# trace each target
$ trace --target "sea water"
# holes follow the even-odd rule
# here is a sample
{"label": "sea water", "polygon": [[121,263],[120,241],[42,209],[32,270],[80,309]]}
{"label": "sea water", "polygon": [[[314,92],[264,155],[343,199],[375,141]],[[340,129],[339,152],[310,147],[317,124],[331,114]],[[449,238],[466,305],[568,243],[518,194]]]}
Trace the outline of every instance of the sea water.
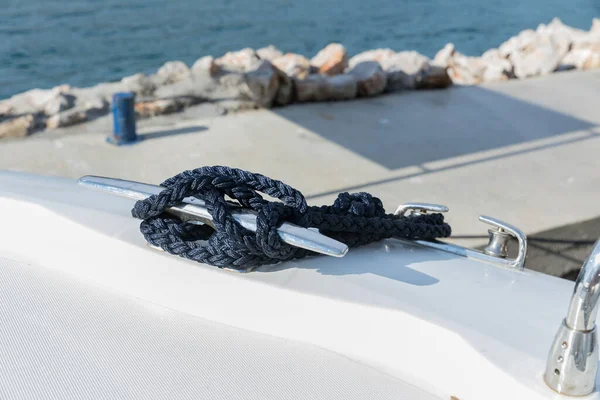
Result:
{"label": "sea water", "polygon": [[600,0],[290,0],[0,0],[0,99],[36,87],[47,88],[63,83],[79,86],[87,86],[140,72],[152,73],[167,60],[182,60],[190,65],[198,58],[205,55],[218,56],[228,51],[249,47],[256,48],[272,44],[286,52],[295,52],[311,56],[330,42],[342,42],[351,54],[370,49],[386,47],[396,50],[416,50],[431,57],[448,42],[454,43],[459,51],[468,55],[478,55],[527,28],[533,29],[557,16],[569,25],[589,30],[592,18],[600,16]]}

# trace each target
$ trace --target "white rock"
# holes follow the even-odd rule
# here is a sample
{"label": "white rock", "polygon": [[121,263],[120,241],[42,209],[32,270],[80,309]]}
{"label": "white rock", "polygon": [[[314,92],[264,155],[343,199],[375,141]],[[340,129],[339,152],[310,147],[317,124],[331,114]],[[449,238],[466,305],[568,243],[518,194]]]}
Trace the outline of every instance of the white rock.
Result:
{"label": "white rock", "polygon": [[216,103],[216,111],[221,115],[225,115],[229,113],[234,112],[253,110],[261,108],[257,106],[256,103],[250,100],[224,100]]}
{"label": "white rock", "polygon": [[455,46],[451,43],[447,43],[442,49],[437,52],[432,62],[433,65],[444,67],[448,67],[449,64],[455,52]]}
{"label": "white rock", "polygon": [[196,62],[192,65],[191,72],[194,74],[204,74],[212,77],[217,75],[220,71],[220,67],[215,61],[214,57],[210,56],[204,56],[195,61]]}
{"label": "white rock", "polygon": [[492,82],[508,80],[509,78],[514,77],[513,71],[513,67],[510,61],[502,57],[500,53],[497,49],[492,49],[487,51],[482,55],[481,59],[485,67],[481,79],[482,82]]}
{"label": "white rock", "polygon": [[327,75],[335,75],[343,73],[348,65],[348,57],[346,49],[342,44],[336,43],[331,43],[317,53],[310,61],[311,65],[317,69],[319,73]]}
{"label": "white rock", "polygon": [[35,88],[16,95],[7,100],[6,103],[14,106],[16,113],[20,113],[26,110],[26,112],[35,112],[42,111],[46,103],[57,95],[50,89],[43,89]]}
{"label": "white rock", "polygon": [[526,29],[518,34],[517,36],[511,38],[507,41],[500,45],[498,49],[502,57],[507,58],[513,53],[521,50],[531,45],[535,42],[537,36],[536,32],[530,29]]}
{"label": "white rock", "polygon": [[50,89],[56,93],[71,93],[73,89],[70,85],[66,84],[61,84]]}
{"label": "white rock", "polygon": [[487,65],[485,61],[478,57],[469,57],[457,52],[455,52],[448,69],[448,73],[454,84],[463,85],[473,85],[481,83],[483,79],[483,75],[486,69]]}
{"label": "white rock", "polygon": [[560,57],[563,57],[570,48],[574,39],[586,33],[584,31],[578,30],[564,25],[559,19],[556,18],[548,25],[541,24],[536,31],[529,29],[523,31],[500,46],[499,49],[502,57],[508,57],[517,52],[527,53],[538,47],[548,45],[553,47]]}
{"label": "white rock", "polygon": [[0,123],[0,138],[19,138],[24,137],[31,133],[35,129],[36,123],[36,118],[31,114],[26,115],[14,118],[1,122]]}
{"label": "white rock", "polygon": [[13,105],[16,112],[21,113],[28,113],[43,112],[47,115],[51,115],[72,107],[75,101],[75,97],[71,92],[71,87],[68,85],[60,85],[48,90],[38,89],[33,89],[15,96],[8,100],[7,104]]}
{"label": "white rock", "polygon": [[556,70],[563,56],[552,38],[547,36],[540,36],[529,42],[528,46],[524,47],[519,50],[512,52],[509,59],[514,67],[514,73],[517,78],[523,78],[548,74]]}
{"label": "white rock", "polygon": [[505,58],[501,55],[501,54],[499,50],[495,48],[492,48],[483,53],[481,57],[484,60],[496,60]]}
{"label": "white rock", "polygon": [[571,66],[578,69],[589,69],[596,68],[600,67],[600,52],[596,52],[588,48],[572,49],[561,61],[561,65],[564,68]]}
{"label": "white rock", "polygon": [[310,73],[311,69],[310,61],[304,56],[292,53],[288,53],[284,55],[275,59],[273,63],[278,69],[282,71],[289,76],[294,78],[303,79],[307,77]]}
{"label": "white rock", "polygon": [[584,40],[578,41],[577,42],[573,42],[571,50],[586,49],[590,50],[593,52],[599,52],[600,54],[600,37],[597,38],[593,37],[588,37]]}
{"label": "white rock", "polygon": [[108,110],[109,104],[103,97],[96,97],[88,100],[84,102],[84,106],[83,107],[86,113],[91,114],[89,113],[102,114]]}
{"label": "white rock", "polygon": [[600,68],[600,53],[596,52],[592,52],[589,56],[585,61],[582,68],[585,70],[588,69]]}
{"label": "white rock", "polygon": [[572,41],[571,37],[565,34],[557,34],[555,35],[549,36],[550,41],[554,49],[557,54],[557,57],[562,58],[567,54],[570,49],[572,45]]}
{"label": "white rock", "polygon": [[540,24],[535,32],[527,29],[501,46],[500,50],[503,56],[508,56],[514,66],[515,75],[520,78],[546,74],[554,71],[559,68],[564,69],[568,65],[559,63],[567,54],[571,48],[577,48],[578,43],[584,45],[590,36],[587,32],[564,25],[559,18],[554,18],[549,25]]}
{"label": "white rock", "polygon": [[[364,52],[357,55],[352,58],[349,63],[351,69],[355,66],[363,62],[378,62],[386,74],[387,91],[393,91],[409,89],[415,89],[417,84],[418,77],[425,71],[429,69],[431,61],[425,56],[413,51],[405,51],[397,53],[389,49],[377,49]],[[451,44],[445,46],[448,49]]]}
{"label": "white rock", "polygon": [[191,72],[187,65],[181,61],[170,61],[165,63],[162,67],[157,70],[157,76],[163,79],[164,83],[167,84],[174,83],[185,79],[190,76]]}
{"label": "white rock", "polygon": [[591,34],[599,34],[600,36],[600,18],[593,18],[592,23],[592,25],[590,31]]}
{"label": "white rock", "polygon": [[387,76],[387,91],[394,91],[407,89],[411,90],[416,88],[417,80],[419,75],[430,67],[430,61],[426,56],[422,55],[415,51],[404,51],[396,53],[389,57],[383,59],[380,63]]}
{"label": "white rock", "polygon": [[261,48],[256,51],[256,53],[260,59],[264,59],[272,62],[273,61],[278,58],[284,55],[283,54],[283,53],[273,45],[269,45],[269,46]]}
{"label": "white rock", "polygon": [[225,70],[216,77],[211,77],[205,74],[194,74],[190,77],[182,81],[169,85],[165,85],[158,88],[154,94],[155,97],[160,99],[171,98],[182,98],[187,97],[196,99],[197,103],[205,100],[220,101],[228,99],[231,100],[244,100],[248,98],[247,86],[244,80],[244,73],[232,72]]}
{"label": "white rock", "polygon": [[592,52],[588,49],[574,49],[567,53],[565,57],[560,62],[561,69],[572,69],[570,68],[582,69],[585,62],[589,56]]}
{"label": "white rock", "polygon": [[595,52],[600,53],[600,19],[594,17],[590,31],[580,35],[576,36],[573,40],[572,49],[589,49]]}
{"label": "white rock", "polygon": [[279,76],[277,71],[268,60],[259,60],[254,65],[250,66],[248,71],[244,76],[250,98],[259,105],[263,107],[270,107],[272,106],[279,89]]}
{"label": "white rock", "polygon": [[44,113],[49,116],[53,115],[65,110],[69,109],[73,107],[75,103],[75,96],[65,93],[58,92],[55,97],[50,98],[44,105]]}
{"label": "white rock", "polygon": [[[109,82],[101,83],[91,87],[83,88],[77,88],[73,89],[73,93],[77,95],[77,99],[75,107],[79,108],[80,104],[83,104],[88,101],[97,98],[102,98],[109,102],[112,101],[112,97],[114,93],[132,91],[129,86],[119,81],[117,82]],[[160,78],[155,77],[156,81]],[[149,76],[148,79],[152,79]]]}
{"label": "white rock", "polygon": [[[135,92],[138,96],[151,96],[154,92],[156,90],[157,86],[150,77],[142,73],[138,73],[133,75],[125,77],[121,79],[121,83],[126,86],[128,92],[129,91]],[[160,77],[168,81],[168,77],[164,75],[168,72],[163,69],[163,75]]]}
{"label": "white rock", "polygon": [[356,78],[358,85],[358,96],[370,97],[381,93],[386,89],[387,81],[387,76],[378,62],[374,61],[364,61],[357,64],[346,73],[353,76]]}
{"label": "white rock", "polygon": [[136,102],[135,107],[135,113],[138,118],[147,118],[165,114],[173,113],[181,110],[183,106],[180,101],[176,98],[171,98],[167,99],[161,99],[149,101]]}
{"label": "white rock", "polygon": [[221,57],[216,59],[215,62],[217,65],[223,69],[230,71],[244,72],[249,70],[254,63],[259,60],[259,58],[254,50],[250,48],[245,48],[238,51],[229,52]]}
{"label": "white rock", "polygon": [[484,72],[481,78],[482,82],[490,82],[503,81],[508,80],[510,75],[512,72],[512,66],[509,61],[503,60],[507,63],[492,62],[488,63]]}
{"label": "white rock", "polygon": [[375,61],[381,64],[383,60],[385,60],[392,57],[396,52],[388,48],[379,49],[369,50],[358,54],[349,59],[348,67],[351,68],[360,63],[366,61]]}
{"label": "white rock", "polygon": [[7,102],[0,102],[0,117],[4,117],[12,115],[14,112],[14,106],[10,104]]}
{"label": "white rock", "polygon": [[88,114],[84,110],[76,109],[72,109],[56,114],[50,117],[46,121],[46,128],[51,129],[56,129],[56,128],[69,126],[84,122],[88,119]]}
{"label": "white rock", "polygon": [[35,110],[39,111],[43,111],[46,106],[50,103],[57,101],[60,103],[60,98],[64,95],[69,95],[73,97],[70,93],[72,88],[68,85],[60,85],[48,90],[38,89],[33,89],[23,93],[26,97],[29,104],[33,106]]}
{"label": "white rock", "polygon": [[403,51],[394,54],[381,60],[380,63],[384,71],[388,72],[403,71],[408,74],[414,74],[428,67],[430,63],[429,58],[415,51]]}
{"label": "white rock", "polygon": [[595,52],[600,52],[600,19],[594,17],[591,28],[589,32],[582,31],[576,30],[580,33],[573,37],[571,49],[583,49],[587,48]]}
{"label": "white rock", "polygon": [[560,40],[561,37],[571,42],[587,35],[588,33],[582,30],[571,27],[564,24],[562,22],[559,18],[554,18],[548,25],[540,24],[536,30],[537,34],[550,36]]}

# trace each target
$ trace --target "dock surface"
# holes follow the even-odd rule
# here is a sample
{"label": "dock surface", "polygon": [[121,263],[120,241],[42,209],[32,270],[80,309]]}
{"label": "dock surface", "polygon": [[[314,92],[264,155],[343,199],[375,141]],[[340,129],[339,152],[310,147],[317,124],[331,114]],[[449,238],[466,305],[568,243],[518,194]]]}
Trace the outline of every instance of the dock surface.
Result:
{"label": "dock surface", "polygon": [[[448,219],[456,235],[486,235],[487,227],[476,220],[480,214],[492,216],[517,226],[529,234],[600,217],[600,71],[554,73],[546,77],[469,87],[455,87],[448,90],[408,92],[349,102],[302,104],[277,109],[250,111],[222,116],[215,105],[206,104],[175,114],[139,122],[138,129],[144,140],[135,145],[118,147],[106,143],[105,139],[111,128],[111,120],[105,117],[85,125],[36,134],[26,139],[0,142],[0,169],[5,169],[76,178],[86,174],[103,175],[156,183],[184,170],[207,165],[227,165],[258,172],[282,180],[302,191],[311,204],[331,203],[339,191],[367,191],[381,198],[390,213],[400,202],[417,201],[445,204],[450,208]],[[480,244],[482,239],[460,240],[461,244]]]}

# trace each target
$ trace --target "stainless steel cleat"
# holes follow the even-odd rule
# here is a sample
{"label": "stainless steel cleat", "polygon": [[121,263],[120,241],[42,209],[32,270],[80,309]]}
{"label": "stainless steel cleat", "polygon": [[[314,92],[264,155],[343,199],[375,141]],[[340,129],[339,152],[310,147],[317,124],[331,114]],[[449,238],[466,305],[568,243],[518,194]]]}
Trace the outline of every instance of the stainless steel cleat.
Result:
{"label": "stainless steel cleat", "polygon": [[[450,243],[437,240],[418,240],[412,241],[421,245],[465,257],[519,270],[523,270],[524,268],[527,249],[527,237],[521,230],[514,226],[494,218],[486,216],[480,216],[478,220],[495,228],[489,230],[489,242],[483,251],[468,248]],[[412,202],[399,205],[394,214],[402,216],[409,212],[408,216],[416,216],[425,214],[429,212],[442,213],[449,211],[447,206],[437,204]],[[507,258],[507,247],[512,236],[517,240],[519,245],[517,256],[513,259]]]}
{"label": "stainless steel cleat", "polygon": [[[296,247],[335,257],[343,257],[348,251],[347,245],[314,231],[284,221],[278,229],[279,235],[283,242]],[[83,176],[78,181],[79,185],[134,200],[143,200],[162,191],[164,187],[132,181],[96,176]],[[212,217],[206,207],[205,202],[196,198],[188,197],[178,204],[169,208],[168,212],[184,221],[197,221],[214,227]],[[232,211],[232,216],[240,225],[249,230],[255,232],[257,228],[256,215],[252,210],[241,209]]]}
{"label": "stainless steel cleat", "polygon": [[411,211],[410,215],[415,216],[427,213],[427,212],[440,213],[444,213],[449,211],[447,206],[443,205],[428,203],[414,202],[406,203],[398,206],[394,213],[394,215],[404,216],[408,211]]}

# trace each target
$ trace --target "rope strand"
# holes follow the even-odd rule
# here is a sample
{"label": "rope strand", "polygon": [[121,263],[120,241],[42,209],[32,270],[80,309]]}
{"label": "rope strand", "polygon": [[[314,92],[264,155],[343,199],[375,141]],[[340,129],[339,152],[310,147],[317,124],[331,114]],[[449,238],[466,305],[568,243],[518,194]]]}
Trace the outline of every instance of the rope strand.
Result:
{"label": "rope strand", "polygon": [[[165,188],[161,193],[137,202],[132,210],[133,217],[141,219],[140,230],[149,243],[175,255],[214,266],[242,269],[305,257],[316,253],[288,245],[281,240],[276,228],[285,221],[304,227],[317,228],[322,234],[345,243],[350,247],[355,247],[392,237],[427,240],[450,236],[451,230],[441,214],[427,214],[409,217],[386,214],[381,200],[367,193],[340,193],[332,206],[308,206],[301,192],[282,182],[263,175],[229,167],[215,166],[200,168],[178,174],[162,183]],[[204,200],[216,228],[182,221],[165,213],[166,209],[191,196]],[[226,200],[225,196],[236,201],[236,205],[255,211],[257,215],[257,232],[249,231],[236,222],[231,213],[232,203]],[[260,192],[278,199],[282,202],[271,202],[264,199]]]}

